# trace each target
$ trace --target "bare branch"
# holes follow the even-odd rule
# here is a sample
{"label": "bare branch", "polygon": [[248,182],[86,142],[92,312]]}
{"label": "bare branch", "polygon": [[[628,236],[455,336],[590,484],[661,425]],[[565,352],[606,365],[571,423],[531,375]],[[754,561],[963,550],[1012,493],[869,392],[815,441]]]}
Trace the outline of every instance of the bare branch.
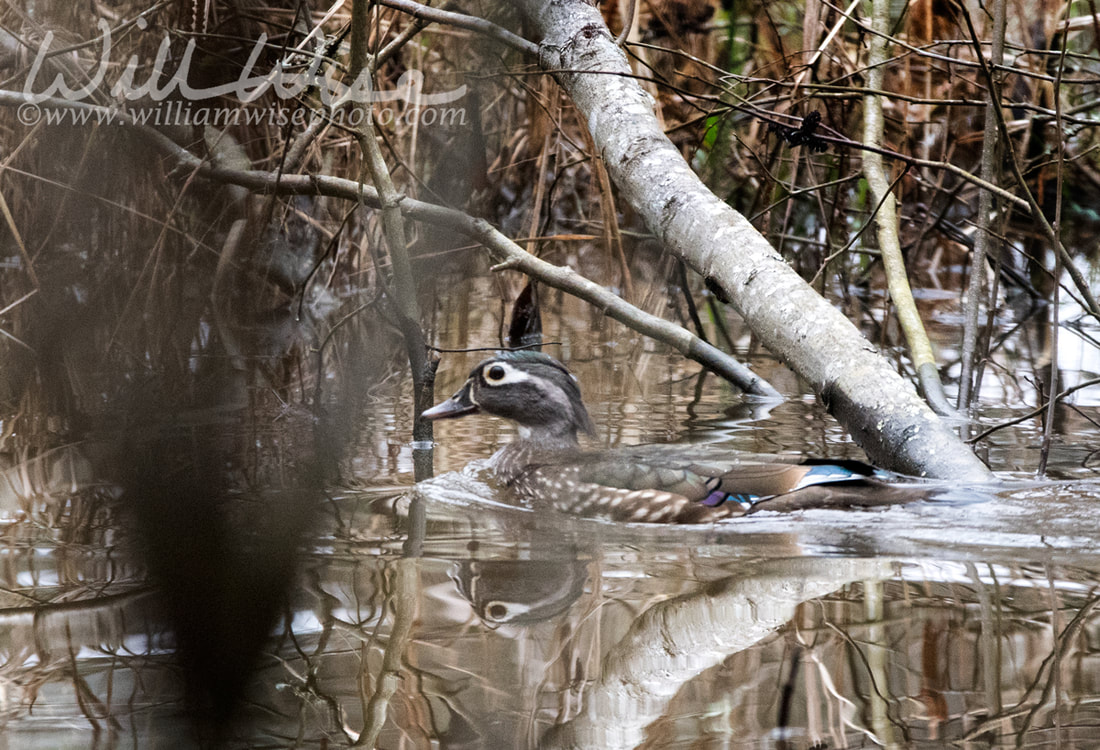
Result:
{"label": "bare branch", "polygon": [[407,0],[379,0],[379,4],[399,10],[422,20],[471,30],[490,37],[528,55],[538,55],[538,46],[503,28],[484,19],[444,10],[437,9]]}

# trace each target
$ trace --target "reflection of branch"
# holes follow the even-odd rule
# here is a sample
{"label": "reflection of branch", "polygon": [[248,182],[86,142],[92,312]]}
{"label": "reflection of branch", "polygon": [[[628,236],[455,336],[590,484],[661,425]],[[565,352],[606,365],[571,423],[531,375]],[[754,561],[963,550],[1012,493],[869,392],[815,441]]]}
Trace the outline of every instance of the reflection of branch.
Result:
{"label": "reflection of branch", "polygon": [[874,560],[826,560],[792,559],[766,564],[761,575],[748,579],[727,579],[710,585],[700,592],[660,603],[637,619],[627,634],[605,657],[601,675],[585,696],[585,707],[577,717],[548,731],[539,748],[633,748],[644,741],[646,727],[663,714],[669,701],[687,681],[730,656],[749,648],[788,623],[800,603],[828,594],[852,581],[892,577],[893,564]]}
{"label": "reflection of branch", "polygon": [[[1094,597],[1085,603],[1070,622],[1056,638],[1054,647],[1041,664],[1035,681],[1029,685],[1024,695],[1016,705],[986,719],[969,731],[961,740],[966,743],[974,740],[993,729],[998,729],[1002,722],[1024,715],[1023,727],[1018,730],[1018,736],[1022,738],[1029,730],[1038,711],[1051,708],[1051,696],[1054,692],[1058,677],[1057,673],[1068,649],[1075,643],[1076,636],[1086,623],[1087,619],[1100,602],[1100,598]],[[1048,673],[1038,700],[1029,698],[1041,680],[1044,669]]]}
{"label": "reflection of branch", "polygon": [[[392,563],[393,577],[392,581],[393,593],[391,600],[393,608],[393,622],[389,633],[381,667],[372,693],[364,708],[364,729],[354,746],[374,748],[385,721],[388,706],[398,687],[403,654],[408,644],[416,612],[416,605],[420,591],[419,561],[412,558],[403,558]],[[370,680],[370,672],[368,664],[369,643],[362,650],[361,690],[365,690]]]}

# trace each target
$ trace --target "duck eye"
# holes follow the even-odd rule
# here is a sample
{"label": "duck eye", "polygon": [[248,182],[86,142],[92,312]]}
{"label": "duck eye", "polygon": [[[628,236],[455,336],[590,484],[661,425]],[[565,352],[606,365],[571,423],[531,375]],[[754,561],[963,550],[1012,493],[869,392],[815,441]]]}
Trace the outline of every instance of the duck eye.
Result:
{"label": "duck eye", "polygon": [[506,372],[504,367],[500,365],[493,365],[486,369],[485,374],[486,380],[491,383],[499,383],[505,378]]}

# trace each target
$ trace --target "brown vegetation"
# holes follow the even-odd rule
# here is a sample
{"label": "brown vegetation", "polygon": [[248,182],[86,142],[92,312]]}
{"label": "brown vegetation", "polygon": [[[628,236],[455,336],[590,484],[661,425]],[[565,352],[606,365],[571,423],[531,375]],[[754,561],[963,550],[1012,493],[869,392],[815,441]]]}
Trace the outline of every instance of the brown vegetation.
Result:
{"label": "brown vegetation", "polygon": [[[316,371],[299,365],[312,337],[343,318],[330,310],[358,311],[333,341],[347,347],[354,337],[384,338],[397,290],[376,214],[330,198],[257,195],[175,170],[170,159],[128,128],[23,126],[11,105],[2,111],[9,235],[20,237],[1,272],[5,371],[0,394],[6,413],[44,413],[59,424],[96,412],[120,394],[117,376],[155,375],[169,391],[193,392],[196,355],[202,351],[253,352],[248,331],[261,324],[263,375],[282,388],[302,376],[297,392],[304,397]],[[638,1],[636,25],[625,43],[638,75],[657,96],[666,130],[713,189],[754,221],[805,277],[875,331],[876,342],[890,349],[898,337],[870,291],[879,284],[875,243],[865,228],[874,209],[859,177],[861,98],[868,31],[865,21],[821,0],[721,4],[704,0]],[[488,220],[543,259],[572,265],[633,297],[632,275],[670,275],[668,264],[642,269],[638,221],[617,200],[583,126],[548,77],[533,74],[533,60],[469,28],[421,22],[392,6],[370,7],[367,50],[383,56],[374,72],[374,89],[393,93],[422,71],[425,95],[467,86],[460,113],[432,123],[405,98],[376,108],[378,134],[393,182],[402,195],[464,210]],[[1027,208],[1009,164],[1013,157],[1048,221],[1055,219],[1057,195],[1065,196],[1058,226],[1066,246],[1090,252],[1100,219],[1092,208],[1100,195],[1091,92],[1098,77],[1096,26],[1079,3],[1067,23],[1058,4],[1009,2],[1006,69],[1001,70],[1004,120],[1011,138],[993,183],[1001,187],[991,225],[994,267],[1002,275],[982,293],[995,311],[1007,285],[1040,308],[1053,290],[1048,240]],[[978,65],[972,31],[983,45],[991,33],[989,16],[949,0],[913,0],[897,15],[885,85],[887,129],[881,148],[900,203],[903,250],[912,275],[925,283],[958,285],[978,219],[979,165],[988,83]],[[98,8],[114,31],[112,54],[95,102],[117,108],[107,91],[132,55],[142,82],[164,40],[170,41],[169,75],[190,41],[196,45],[188,80],[195,88],[234,81],[266,33],[255,69],[308,64],[315,50],[327,55],[321,69],[337,79],[347,77],[350,7],[307,9],[291,2],[196,2],[147,10],[142,31],[131,25],[142,5]],[[186,149],[219,163],[257,169],[360,178],[361,164],[355,129],[330,120],[316,89],[287,100],[269,93],[247,104],[230,97],[209,104],[253,115],[224,128],[180,121],[158,128]],[[39,84],[60,73],[74,85],[95,75],[101,45],[92,6],[41,2],[33,13],[7,5],[0,20],[16,33],[3,46],[8,88],[19,89],[47,32],[72,49],[47,59]],[[410,224],[408,238],[422,292],[433,274],[481,265],[467,240],[431,226]],[[630,2],[604,4],[611,30],[618,34]],[[811,143],[790,140],[814,111],[822,116]],[[501,8],[486,20],[520,34],[520,20]],[[518,277],[500,286],[505,303],[523,286]],[[987,319],[979,362],[994,345]],[[312,303],[315,331],[297,324]],[[146,97],[129,109],[167,107]],[[480,6],[450,8],[476,15]]]}

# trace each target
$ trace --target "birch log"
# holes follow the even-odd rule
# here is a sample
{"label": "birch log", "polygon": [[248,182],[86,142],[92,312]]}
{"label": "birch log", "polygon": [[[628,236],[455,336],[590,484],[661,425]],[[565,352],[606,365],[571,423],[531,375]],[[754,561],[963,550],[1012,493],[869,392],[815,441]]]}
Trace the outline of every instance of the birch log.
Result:
{"label": "birch log", "polygon": [[706,188],[662,131],[655,116],[653,99],[642,90],[596,8],[581,0],[517,0],[540,44],[540,66],[553,74],[587,122],[592,137],[619,192],[668,249],[722,290],[761,342],[804,379],[876,464],[911,475],[979,481],[990,478],[989,470],[922,401],[911,384],[900,376],[843,314],[809,287],[749,222]]}

